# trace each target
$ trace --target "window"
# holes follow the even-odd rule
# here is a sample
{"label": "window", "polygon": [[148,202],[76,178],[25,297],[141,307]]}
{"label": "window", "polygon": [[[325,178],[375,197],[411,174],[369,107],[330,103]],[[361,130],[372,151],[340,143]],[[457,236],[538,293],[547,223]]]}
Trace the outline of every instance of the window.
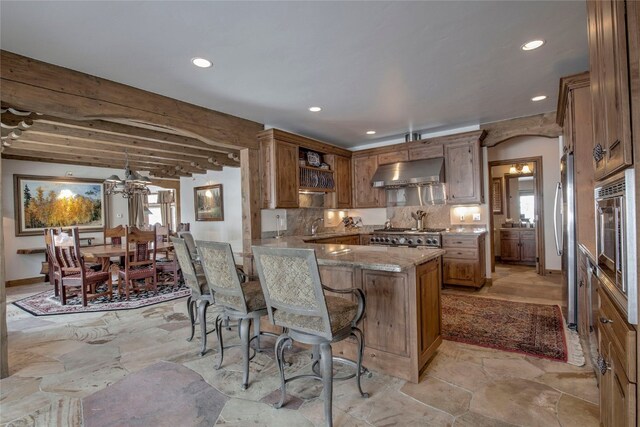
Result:
{"label": "window", "polygon": [[[158,195],[157,191],[164,189],[154,188],[152,190],[153,192],[148,195],[148,206],[149,210],[148,215],[148,224],[152,225],[158,223],[164,226],[165,225],[162,220],[161,207],[159,202],[158,204]],[[176,222],[176,205],[175,201],[170,205],[171,217],[171,222],[172,228],[175,228]]]}

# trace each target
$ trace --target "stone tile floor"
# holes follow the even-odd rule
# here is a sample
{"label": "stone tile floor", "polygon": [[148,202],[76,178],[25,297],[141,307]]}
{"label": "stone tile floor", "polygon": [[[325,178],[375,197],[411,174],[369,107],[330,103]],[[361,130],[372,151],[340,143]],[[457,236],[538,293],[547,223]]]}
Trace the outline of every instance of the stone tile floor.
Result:
{"label": "stone tile floor", "polygon": [[[216,401],[203,399],[193,404],[193,419],[184,419],[180,425],[206,425],[198,415],[205,411],[210,418],[213,406],[219,413],[215,424],[237,426],[302,426],[323,425],[321,386],[315,381],[293,382],[289,388],[291,397],[285,408],[278,410],[271,408],[279,384],[271,352],[259,353],[251,364],[251,385],[245,392],[240,389],[240,355],[237,349],[227,350],[222,370],[216,370],[215,336],[210,335],[209,352],[200,358],[198,333],[193,342],[186,342],[189,326],[184,299],[141,309],[115,312],[35,317],[12,305],[8,305],[8,321],[11,376],[0,381],[0,422],[4,425],[51,425],[68,426],[105,424],[105,418],[82,417],[106,389],[116,393],[138,376],[163,369],[170,370],[172,377],[189,372],[183,384],[192,384],[194,375],[203,378],[210,390],[198,386],[198,395],[222,397]],[[334,425],[339,426],[433,426],[598,426],[597,384],[591,369],[463,344],[445,341],[428,367],[426,376],[420,384],[413,384],[377,373],[363,380],[363,388],[372,395],[369,399],[360,398],[353,381],[337,382],[334,388]],[[527,270],[499,266],[494,284],[480,291],[479,296],[552,303],[558,303],[560,290],[557,280],[539,277]],[[8,300],[12,301],[46,289],[46,284],[8,288]],[[308,352],[291,354],[291,372],[309,369]],[[158,424],[155,412],[154,425],[177,425],[171,417]],[[233,330],[224,334],[229,343],[238,342]],[[138,417],[134,425],[149,425],[150,419]],[[149,408],[141,408],[139,414],[149,413]],[[118,405],[126,405],[121,395]],[[111,420],[117,424],[118,413]],[[262,345],[272,345],[266,339]]]}

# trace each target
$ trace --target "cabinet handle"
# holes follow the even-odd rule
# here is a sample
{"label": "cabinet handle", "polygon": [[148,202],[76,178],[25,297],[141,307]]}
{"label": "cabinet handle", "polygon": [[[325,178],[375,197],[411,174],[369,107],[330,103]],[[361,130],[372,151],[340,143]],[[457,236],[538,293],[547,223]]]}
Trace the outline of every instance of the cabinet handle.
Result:
{"label": "cabinet handle", "polygon": [[610,323],[608,324],[615,323],[612,320],[605,317],[600,317],[600,319],[599,319],[602,324],[606,324]]}
{"label": "cabinet handle", "polygon": [[594,148],[593,151],[593,156],[596,163],[600,162],[604,157],[604,156],[607,151],[607,149],[603,148],[601,144],[598,143]]}
{"label": "cabinet handle", "polygon": [[579,287],[583,287],[584,285],[584,281],[581,279],[579,283]]}
{"label": "cabinet handle", "polygon": [[608,370],[611,370],[610,364],[599,354],[598,353],[597,362],[597,368],[603,376],[604,375],[605,375]]}

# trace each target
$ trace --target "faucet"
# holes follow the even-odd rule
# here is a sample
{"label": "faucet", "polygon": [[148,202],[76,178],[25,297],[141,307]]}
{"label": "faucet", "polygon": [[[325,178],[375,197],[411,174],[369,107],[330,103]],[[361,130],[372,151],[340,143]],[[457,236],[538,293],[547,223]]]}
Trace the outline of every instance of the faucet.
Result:
{"label": "faucet", "polygon": [[311,235],[314,236],[317,234],[317,230],[319,225],[318,223],[321,222],[323,222],[323,218],[318,217],[313,220],[311,224]]}

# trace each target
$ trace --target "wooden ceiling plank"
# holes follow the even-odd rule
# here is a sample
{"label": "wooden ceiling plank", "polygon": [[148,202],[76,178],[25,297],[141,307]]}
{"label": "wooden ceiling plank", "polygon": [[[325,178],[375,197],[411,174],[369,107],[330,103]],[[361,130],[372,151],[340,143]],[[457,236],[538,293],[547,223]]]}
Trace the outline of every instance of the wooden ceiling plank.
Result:
{"label": "wooden ceiling plank", "polygon": [[118,136],[105,134],[91,130],[78,129],[74,128],[64,128],[57,125],[46,124],[36,121],[32,127],[27,130],[32,134],[39,135],[56,135],[89,143],[101,143],[121,147],[122,150],[136,147],[148,149],[155,151],[180,155],[188,155],[192,157],[198,157],[205,160],[209,158],[215,158],[220,164],[232,166],[239,164],[231,159],[226,155],[222,153],[218,153],[197,149],[153,142],[146,140],[141,140],[131,136]]}
{"label": "wooden ceiling plank", "polygon": [[[46,158],[37,155],[33,153],[19,152],[15,152],[10,148],[6,148],[2,153],[2,159],[9,159],[40,162],[47,163],[67,164],[72,166],[75,165],[87,166],[105,168],[113,168],[113,165],[110,165],[102,161],[94,161],[82,158],[71,156],[63,156],[55,154]],[[152,173],[159,171],[159,169],[149,168],[139,168],[140,171]],[[189,174],[184,172],[180,172],[180,176],[192,176]]]}
{"label": "wooden ceiling plank", "polygon": [[218,147],[207,144],[197,139],[184,136],[147,129],[104,120],[95,120],[77,121],[64,118],[43,115],[37,117],[37,121],[41,123],[71,128],[90,130],[110,135],[130,137],[132,136],[136,138],[175,146],[193,148],[209,152],[225,154],[229,152],[239,154],[238,150],[231,149],[224,147]]}
{"label": "wooden ceiling plank", "polygon": [[[21,140],[27,142],[31,142],[43,145],[48,145],[54,147],[65,147],[68,149],[89,149],[105,153],[115,153],[124,155],[125,151],[122,147],[114,145],[90,142],[86,142],[55,135],[48,135],[46,136],[33,133],[27,131],[23,133]],[[135,148],[127,148],[127,153],[131,156],[147,157],[171,161],[184,162],[189,164],[194,162],[200,166],[205,168],[211,165],[208,159],[159,151],[141,149]],[[232,167],[237,165],[233,164]]]}
{"label": "wooden ceiling plank", "polygon": [[[113,167],[115,161],[124,168],[126,157],[124,153],[108,153],[108,155],[100,156],[96,150],[90,149],[75,148],[71,150],[67,148],[41,144],[34,141],[24,141],[20,140],[19,144],[17,141],[10,146],[16,150],[34,152],[46,158],[49,154],[67,154],[72,153],[79,156],[92,157],[103,159]],[[158,159],[143,156],[129,155],[129,163],[133,165],[164,166],[174,168],[178,166],[187,171],[194,172],[199,172],[205,170],[203,167],[191,165],[189,162],[184,162],[172,160]],[[209,165],[210,170],[220,170],[223,168],[213,165]]]}
{"label": "wooden ceiling plank", "polygon": [[3,50],[0,53],[0,98],[3,103],[19,108],[59,117],[65,117],[73,119],[124,119],[179,129],[183,133],[214,145],[221,145],[236,149],[245,148],[258,148],[256,134],[264,128],[261,124],[118,83],[26,57]]}

